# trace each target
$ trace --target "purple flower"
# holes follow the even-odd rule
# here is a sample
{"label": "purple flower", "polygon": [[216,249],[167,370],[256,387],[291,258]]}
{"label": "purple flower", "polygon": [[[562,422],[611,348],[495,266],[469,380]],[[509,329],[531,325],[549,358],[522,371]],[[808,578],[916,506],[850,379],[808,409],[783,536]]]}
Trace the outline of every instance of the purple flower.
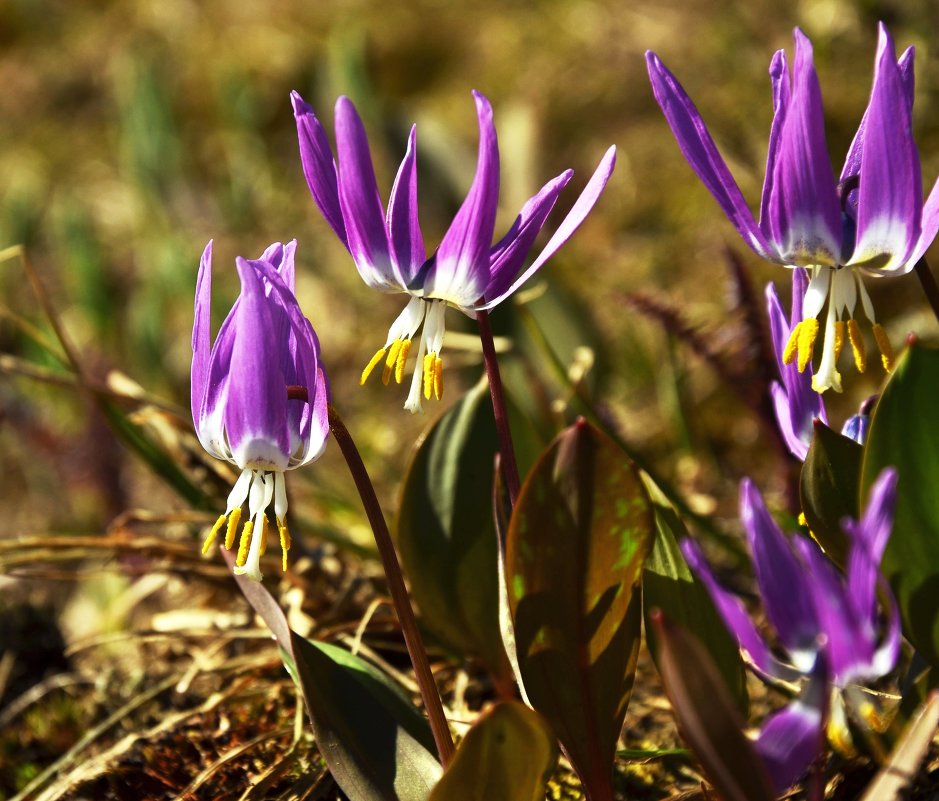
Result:
{"label": "purple flower", "polygon": [[[319,358],[318,340],[310,322],[303,315],[294,296],[294,257],[296,242],[271,244],[258,260],[235,259],[242,289],[212,344],[210,331],[211,273],[212,244],[210,240],[202,256],[197,280],[192,341],[191,404],[193,419],[200,442],[211,455],[235,464],[242,472],[230,494],[225,513],[219,517],[203,545],[204,554],[227,521],[225,546],[230,549],[234,543],[244,503],[248,503],[249,517],[243,526],[235,570],[261,581],[259,561],[265,547],[268,523],[266,509],[272,504],[280,537],[285,571],[290,541],[286,523],[287,501],[283,472],[319,458],[326,446],[328,386]],[[288,398],[288,387],[303,387],[308,400]]]}
{"label": "purple flower", "polygon": [[435,252],[427,258],[417,210],[416,127],[412,127],[406,151],[384,210],[378,189],[365,129],[350,99],[340,96],[335,109],[336,161],[325,132],[313,109],[294,91],[292,99],[298,130],[302,167],[313,198],[327,222],[350,252],[365,284],[384,292],[402,292],[411,298],[389,330],[388,337],[362,373],[361,382],[384,360],[383,380],[386,385],[392,376],[401,383],[413,339],[423,324],[411,387],[405,408],[413,412],[421,411],[421,394],[427,399],[442,394],[442,363],[440,355],[445,332],[444,315],[448,303],[471,317],[500,303],[527,281],[571,236],[598,200],[615,166],[615,148],[610,147],[575,204],[537,258],[525,271],[521,268],[560,193],[574,174],[569,169],[549,182],[525,204],[507,233],[496,245],[492,245],[499,189],[499,154],[491,106],[482,94],[474,92],[480,136],[476,175],[467,196]]}
{"label": "purple flower", "polygon": [[654,93],[687,160],[746,242],[760,257],[790,267],[806,267],[812,274],[803,305],[803,321],[792,331],[787,363],[797,358],[802,371],[809,363],[819,328],[819,315],[828,299],[823,352],[812,386],[819,392],[842,389],[837,365],[838,341],[849,340],[859,371],[867,365],[863,337],[853,315],[859,298],[881,352],[885,368],[891,369],[893,357],[887,337],[877,321],[860,273],[876,276],[901,275],[911,270],[923,255],[939,230],[939,181],[923,204],[920,166],[911,128],[913,93],[913,48],[908,48],[897,61],[891,36],[881,23],[871,97],[837,183],[830,164],[824,132],[821,93],[813,62],[811,42],[796,28],[795,62],[790,76],[783,50],[776,53],[770,66],[774,114],[771,126],[759,224],[754,218],[690,98],[653,52],[647,52],[647,65]]}
{"label": "purple flower", "polygon": [[[840,575],[814,542],[797,534],[788,539],[772,519],[757,488],[747,479],[741,484],[741,517],[752,553],[756,578],[766,614],[788,659],[776,658],[738,597],[720,586],[696,543],[687,539],[682,544],[683,554],[704,585],[751,666],[758,674],[784,682],[808,678],[800,698],[768,719],[756,744],[780,793],[802,774],[819,750],[830,687],[850,693],[849,685],[879,678],[893,669],[899,652],[900,634],[898,611],[878,568],[891,531],[895,501],[896,471],[887,468],[873,485],[867,507],[859,522],[847,519],[841,523],[850,541],[846,575]],[[829,736],[841,741],[848,737],[840,691],[830,711]],[[883,636],[877,597],[878,588],[891,600]]]}

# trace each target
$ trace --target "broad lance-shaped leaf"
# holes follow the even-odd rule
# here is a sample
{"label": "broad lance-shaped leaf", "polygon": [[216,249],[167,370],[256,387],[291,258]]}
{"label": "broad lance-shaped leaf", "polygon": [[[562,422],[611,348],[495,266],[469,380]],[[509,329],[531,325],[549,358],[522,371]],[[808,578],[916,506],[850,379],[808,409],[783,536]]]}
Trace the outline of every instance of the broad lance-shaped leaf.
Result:
{"label": "broad lance-shaped leaf", "polygon": [[[438,420],[419,445],[408,469],[403,488],[398,521],[397,542],[413,597],[421,611],[422,623],[443,643],[461,656],[480,656],[497,679],[511,686],[512,676],[502,645],[498,620],[497,540],[492,513],[493,459],[499,448],[487,383],[480,382]],[[512,416],[513,432],[523,468],[534,459],[525,457],[541,450],[523,419]]]}
{"label": "broad lance-shaped leaf", "polygon": [[546,783],[556,763],[557,751],[553,732],[539,714],[521,703],[511,701],[498,704],[479,718],[463,739],[452,762],[430,795],[430,801],[544,801]]}
{"label": "broad lance-shaped leaf", "polygon": [[656,526],[655,540],[651,553],[644,564],[642,576],[643,605],[646,637],[654,660],[658,660],[659,651],[656,640],[656,630],[650,616],[653,610],[660,609],[668,619],[683,626],[696,635],[706,647],[728,689],[742,714],[746,715],[748,708],[745,673],[738,646],[714,606],[707,591],[691,572],[678,545],[679,540],[686,538],[688,534],[683,522],[656,485],[644,476],[646,487],[652,500]]}
{"label": "broad lance-shaped leaf", "polygon": [[[433,738],[427,721],[389,678],[375,667],[341,648],[324,643],[306,641],[290,629],[285,616],[274,598],[262,584],[240,575],[235,578],[242,593],[271,630],[281,648],[286,666],[301,690],[312,722],[316,743],[338,785],[351,801],[425,801],[443,771],[435,756]],[[221,551],[230,567],[235,561],[230,552]]]}
{"label": "broad lance-shaped leaf", "polygon": [[698,639],[681,627],[670,622],[661,611],[654,611],[651,616],[658,647],[657,661],[664,685],[684,739],[694,752],[722,801],[772,801],[775,797],[768,775],[752,743],[744,733],[744,722],[707,651]]}
{"label": "broad lance-shaped leaf", "polygon": [[895,466],[898,472],[895,514],[892,531],[881,567],[892,586],[901,610],[904,632],[931,666],[939,668],[939,488],[939,350],[914,342],[905,351],[886,385],[872,417],[861,474],[861,495],[865,502],[872,485],[884,467]]}
{"label": "broad lance-shaped leaf", "polygon": [[858,489],[863,451],[860,445],[816,420],[813,438],[802,469],[800,480],[800,492],[802,509],[811,532],[834,562],[843,567],[846,563],[848,544],[840,522],[846,517],[857,518],[859,512]]}
{"label": "broad lance-shaped leaf", "polygon": [[506,569],[520,671],[530,703],[549,720],[591,801],[609,801],[613,798],[612,769],[616,743],[623,723],[635,673],[641,618],[639,577],[654,536],[653,510],[637,469],[610,439],[582,419],[558,436],[535,465],[523,486],[508,529]]}

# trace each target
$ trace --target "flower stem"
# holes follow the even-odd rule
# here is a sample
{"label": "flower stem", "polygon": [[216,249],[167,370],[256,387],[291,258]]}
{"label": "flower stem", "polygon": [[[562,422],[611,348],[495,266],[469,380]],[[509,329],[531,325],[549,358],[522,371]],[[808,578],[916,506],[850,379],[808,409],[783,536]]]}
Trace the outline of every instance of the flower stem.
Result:
{"label": "flower stem", "polygon": [[914,269],[920,281],[924,292],[936,318],[939,322],[939,286],[925,259],[921,258],[916,264]]}
{"label": "flower stem", "polygon": [[509,424],[507,406],[499,369],[488,312],[481,310],[476,313],[482,347],[499,441],[502,469],[511,504],[514,508],[520,489],[520,478]]}
{"label": "flower stem", "polygon": [[398,559],[383,514],[367,471],[351,435],[334,408],[329,406],[328,417],[330,429],[342,453],[357,488],[374,535],[391,595],[430,724],[441,763],[446,767],[452,759],[454,746],[443,708],[409,598]]}

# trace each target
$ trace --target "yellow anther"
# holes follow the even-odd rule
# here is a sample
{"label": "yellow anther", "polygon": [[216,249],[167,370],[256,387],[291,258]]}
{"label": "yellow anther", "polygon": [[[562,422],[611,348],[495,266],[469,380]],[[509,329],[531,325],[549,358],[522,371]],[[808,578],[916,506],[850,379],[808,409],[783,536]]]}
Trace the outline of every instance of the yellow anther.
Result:
{"label": "yellow anther", "polygon": [[401,346],[397,356],[394,375],[396,383],[401,384],[403,377],[407,359],[411,346],[411,339],[406,339],[401,342]]}
{"label": "yellow anther", "polygon": [[232,511],[228,518],[228,524],[225,541],[225,548],[230,551],[234,544],[241,517],[241,508],[239,507]]}
{"label": "yellow anther", "polygon": [[804,372],[807,366],[811,362],[815,341],[818,334],[819,324],[816,318],[810,318],[802,321],[799,327],[798,348],[798,366],[799,372]]}
{"label": "yellow anther", "polygon": [[364,384],[371,373],[385,355],[387,348],[383,347],[377,351],[362,372],[360,379],[360,385],[364,385]]}
{"label": "yellow anther", "polygon": [[202,554],[206,556],[218,533],[220,531],[226,520],[226,515],[219,515],[219,517],[205,539],[202,548]]}
{"label": "yellow anther", "polygon": [[434,394],[437,400],[442,399],[443,393],[443,384],[442,359],[438,357],[435,359],[434,366]]}
{"label": "yellow anther", "polygon": [[799,322],[792,330],[783,352],[783,360],[784,364],[791,364],[795,360],[798,349],[799,337],[799,332],[803,322]]}
{"label": "yellow anther", "polygon": [[236,558],[236,566],[243,567],[246,563],[250,545],[254,524],[252,520],[246,521],[242,530],[238,552]]}
{"label": "yellow anther", "polygon": [[843,349],[845,338],[845,323],[839,320],[835,322],[834,329],[834,354],[835,362],[837,363]]}
{"label": "yellow anther", "polygon": [[892,372],[895,361],[895,355],[885,331],[880,324],[875,323],[873,326],[873,335],[880,351],[884,368],[888,372]]}
{"label": "yellow anther", "polygon": [[399,353],[402,347],[402,340],[396,339],[390,346],[382,375],[382,383],[387,386],[395,368]]}
{"label": "yellow anther", "polygon": [[827,726],[827,736],[830,743],[835,750],[844,757],[851,758],[857,755],[850,732],[844,722],[837,722],[830,719]]}
{"label": "yellow anther", "polygon": [[435,354],[430,353],[425,355],[423,362],[423,367],[422,382],[424,398],[428,400],[432,397],[435,359]]}
{"label": "yellow anther", "polygon": [[854,357],[855,364],[858,371],[862,373],[866,370],[866,350],[861,332],[856,320],[850,319],[847,325],[848,336]]}
{"label": "yellow anther", "polygon": [[798,522],[800,526],[808,527],[808,523],[806,518],[804,512],[800,512],[798,518]]}
{"label": "yellow anther", "polygon": [[262,528],[261,541],[259,555],[262,556],[265,554],[267,547],[268,521],[267,515],[265,513],[262,519]]}
{"label": "yellow anther", "polygon": [[286,523],[278,520],[278,528],[282,553],[282,566],[283,572],[287,572],[288,560],[288,552],[291,546],[291,538]]}

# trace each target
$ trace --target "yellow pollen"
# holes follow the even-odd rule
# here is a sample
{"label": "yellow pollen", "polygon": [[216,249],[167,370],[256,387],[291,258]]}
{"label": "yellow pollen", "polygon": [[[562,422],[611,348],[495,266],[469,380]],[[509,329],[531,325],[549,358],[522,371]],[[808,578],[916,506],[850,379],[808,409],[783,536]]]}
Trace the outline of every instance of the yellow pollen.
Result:
{"label": "yellow pollen", "polygon": [[810,318],[806,320],[803,320],[799,327],[798,350],[798,366],[799,372],[804,372],[807,366],[811,362],[815,341],[818,335],[819,325],[818,320],[814,318]]}
{"label": "yellow pollen", "polygon": [[278,521],[278,528],[282,553],[282,569],[286,574],[288,563],[288,552],[291,546],[291,538],[285,522]]}
{"label": "yellow pollen", "polygon": [[368,377],[384,356],[387,349],[383,347],[377,351],[362,372],[360,379],[360,385],[364,385]]}
{"label": "yellow pollen", "polygon": [[783,352],[783,360],[784,364],[791,364],[795,360],[798,349],[799,337],[799,331],[803,324],[802,322],[798,322],[792,330]]}
{"label": "yellow pollen", "polygon": [[803,526],[808,527],[808,523],[803,511],[799,513],[798,521],[799,525]]}
{"label": "yellow pollen", "polygon": [[885,371],[892,372],[895,360],[895,355],[885,331],[880,324],[875,323],[873,326],[873,334],[876,342],[881,353],[882,361]]}
{"label": "yellow pollen", "polygon": [[401,384],[403,377],[407,359],[411,346],[411,339],[406,339],[402,341],[400,351],[398,352],[394,374],[396,383]]}
{"label": "yellow pollen", "polygon": [[424,356],[422,382],[424,398],[428,400],[432,397],[433,385],[435,357],[435,353],[429,353]]}
{"label": "yellow pollen", "polygon": [[834,329],[834,354],[835,362],[837,363],[843,349],[845,338],[845,323],[839,320],[835,322]]}
{"label": "yellow pollen", "polygon": [[252,520],[246,521],[242,530],[238,552],[236,558],[236,566],[243,567],[246,563],[250,545],[254,524]]}
{"label": "yellow pollen", "polygon": [[226,515],[223,514],[219,516],[203,543],[202,550],[203,555],[207,554],[217,535],[226,521]]}
{"label": "yellow pollen", "polygon": [[228,524],[225,541],[225,548],[230,551],[234,544],[241,517],[241,509],[239,506],[230,513],[228,520]]}
{"label": "yellow pollen", "polygon": [[833,748],[843,756],[850,758],[857,755],[850,732],[845,724],[829,720],[827,727],[827,737]]}
{"label": "yellow pollen", "polygon": [[397,339],[391,344],[382,374],[382,383],[387,386],[389,382],[396,365],[397,359],[402,346],[402,340]]}
{"label": "yellow pollen", "polygon": [[435,359],[434,366],[434,394],[437,400],[442,399],[443,393],[443,384],[442,359],[438,357]]}
{"label": "yellow pollen", "polygon": [[261,543],[259,553],[260,557],[265,554],[267,547],[268,521],[267,515],[265,513],[262,519],[262,528]]}
{"label": "yellow pollen", "polygon": [[866,350],[859,326],[855,319],[850,319],[847,326],[848,335],[852,350],[856,367],[859,372],[863,373],[866,368]]}

